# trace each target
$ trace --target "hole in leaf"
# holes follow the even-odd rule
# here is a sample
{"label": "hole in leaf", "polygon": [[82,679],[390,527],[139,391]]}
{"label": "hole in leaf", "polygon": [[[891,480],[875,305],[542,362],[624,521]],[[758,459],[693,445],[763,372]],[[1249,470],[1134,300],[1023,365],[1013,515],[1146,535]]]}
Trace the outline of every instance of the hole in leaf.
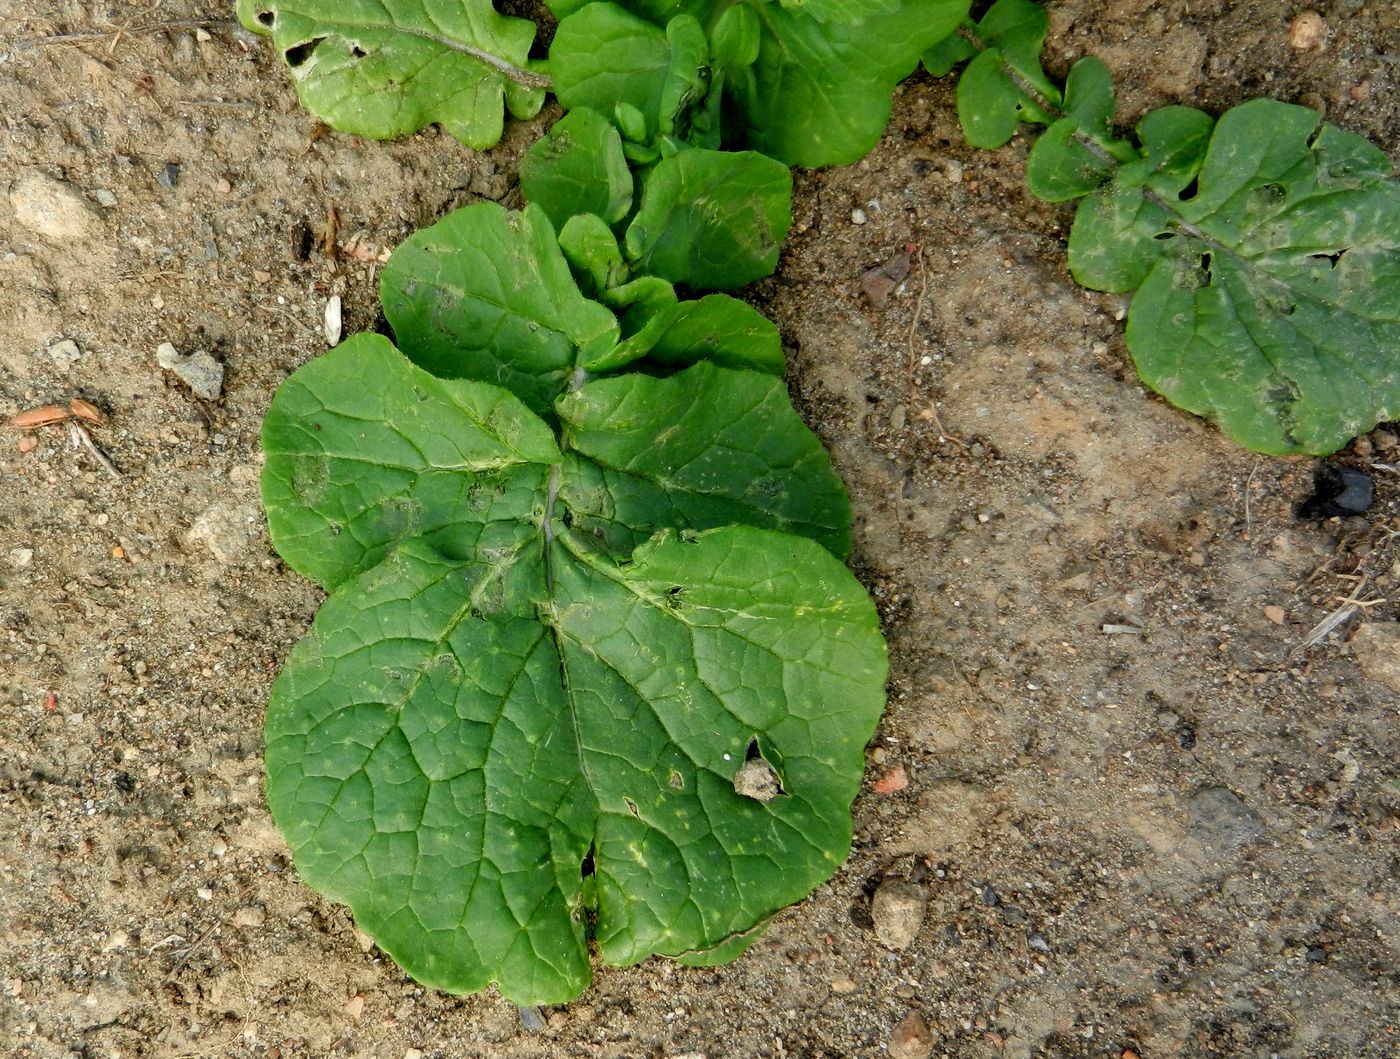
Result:
{"label": "hole in leaf", "polygon": [[351,45],[350,50],[351,56],[358,59],[366,57],[368,53],[356,43]]}
{"label": "hole in leaf", "polygon": [[1209,285],[1212,281],[1211,256],[1208,252],[1201,255],[1200,262],[1201,282],[1205,285]]}
{"label": "hole in leaf", "polygon": [[1347,251],[1345,249],[1331,253],[1320,253],[1309,256],[1314,259],[1324,259],[1329,261],[1332,268],[1336,268],[1342,257]]}
{"label": "hole in leaf", "polygon": [[751,738],[746,748],[744,762],[736,772],[733,783],[736,794],[764,803],[786,793],[776,770],[763,756],[756,738]]}
{"label": "hole in leaf", "polygon": [[317,37],[290,47],[284,53],[284,58],[287,64],[294,68],[300,67],[311,59],[316,49],[327,38],[323,37]]}
{"label": "hole in leaf", "polygon": [[1176,237],[1176,234],[1172,232],[1161,232],[1152,237],[1158,241],[1163,241],[1170,240]]}
{"label": "hole in leaf", "polygon": [[1178,200],[1183,201],[1195,197],[1199,190],[1198,179],[1193,177],[1190,182],[1178,193]]}
{"label": "hole in leaf", "polygon": [[587,878],[595,874],[595,858],[596,844],[591,844],[581,864],[581,878]]}
{"label": "hole in leaf", "polygon": [[640,813],[637,804],[631,799],[625,796],[624,795],[623,800],[630,814],[640,819]]}
{"label": "hole in leaf", "polygon": [[257,13],[256,19],[261,26],[271,29],[275,26],[276,16],[272,11],[262,10]]}

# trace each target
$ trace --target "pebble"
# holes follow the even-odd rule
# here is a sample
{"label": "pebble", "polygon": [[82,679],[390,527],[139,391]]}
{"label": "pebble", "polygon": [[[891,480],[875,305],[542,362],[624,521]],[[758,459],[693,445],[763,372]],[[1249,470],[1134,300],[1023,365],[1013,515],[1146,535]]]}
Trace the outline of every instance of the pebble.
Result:
{"label": "pebble", "polygon": [[857,988],[857,983],[849,977],[839,977],[832,979],[830,984],[832,991],[838,994],[848,994],[854,992]]}
{"label": "pebble", "polygon": [[1400,622],[1367,622],[1358,627],[1353,634],[1350,642],[1359,667],[1366,677],[1400,692]]}
{"label": "pebble", "polygon": [[893,1029],[888,1046],[888,1052],[892,1059],[928,1059],[932,1052],[934,1043],[932,1034],[924,1018],[917,1012],[910,1011]]}
{"label": "pebble", "polygon": [[224,372],[223,366],[206,351],[198,350],[187,356],[182,356],[170,342],[160,344],[157,350],[157,360],[161,367],[172,372],[184,381],[195,394],[207,400],[214,400],[221,396]]}
{"label": "pebble", "polygon": [[48,347],[47,352],[59,370],[66,370],[71,364],[79,359],[81,355],[81,351],[76,343],[70,339],[64,339]]}
{"label": "pebble", "polygon": [[919,934],[926,914],[927,899],[922,887],[905,879],[894,877],[883,880],[872,898],[871,912],[875,935],[880,944],[891,950],[903,950],[908,948]]}
{"label": "pebble", "polygon": [[21,174],[10,189],[9,198],[16,222],[39,236],[56,243],[79,241],[89,236],[97,219],[82,195],[67,183],[53,179],[36,169],[28,169]]}
{"label": "pebble", "polygon": [[1305,11],[1294,18],[1288,27],[1288,42],[1291,47],[1300,51],[1312,51],[1321,49],[1325,45],[1329,32],[1327,23],[1317,11]]}
{"label": "pebble", "polygon": [[909,274],[911,267],[911,257],[906,253],[899,253],[882,264],[862,273],[860,281],[865,297],[874,308],[883,307],[890,297]]}
{"label": "pebble", "polygon": [[520,1023],[523,1030],[534,1033],[541,1032],[547,1028],[547,1023],[539,1007],[532,1005],[519,1007],[519,1013]]}
{"label": "pebble", "polygon": [[856,208],[851,211],[850,219],[852,223],[856,225],[864,225],[867,221],[867,216],[864,210]]}
{"label": "pebble", "polygon": [[222,504],[214,504],[199,514],[184,538],[188,545],[204,545],[217,560],[224,563],[235,563],[245,558],[250,549],[253,534],[250,509]]}
{"label": "pebble", "polygon": [[356,993],[344,1006],[344,1012],[351,1020],[358,1020],[362,1014],[365,1002],[365,997],[363,993]]}
{"label": "pebble", "polygon": [[21,568],[29,566],[32,561],[34,553],[30,548],[19,547],[10,550],[8,554],[10,565],[16,568]]}
{"label": "pebble", "polygon": [[263,908],[256,906],[249,906],[237,910],[232,917],[234,926],[247,929],[261,928],[266,923],[266,913]]}
{"label": "pebble", "polygon": [[908,788],[909,783],[907,772],[903,765],[899,764],[883,773],[872,785],[872,789],[875,793],[884,794],[892,794]]}
{"label": "pebble", "polygon": [[1286,613],[1282,607],[1274,604],[1264,606],[1263,613],[1267,620],[1276,625],[1284,625],[1286,620]]}
{"label": "pebble", "polygon": [[178,163],[170,162],[165,165],[157,175],[156,180],[163,187],[169,190],[173,190],[178,185],[181,168]]}
{"label": "pebble", "polygon": [[113,208],[117,206],[118,202],[117,196],[109,189],[104,188],[95,189],[90,193],[93,200],[101,206],[105,208]]}
{"label": "pebble", "polygon": [[769,802],[782,793],[782,787],[776,772],[768,762],[760,756],[744,762],[737,771],[733,781],[734,788],[737,794],[765,803]]}
{"label": "pebble", "polygon": [[329,347],[334,347],[339,343],[343,334],[342,325],[342,298],[338,295],[332,295],[328,300],[325,307],[323,321],[324,336]]}
{"label": "pebble", "polygon": [[20,439],[18,443],[18,448],[21,453],[25,453],[32,452],[38,445],[38,439],[32,436],[25,436]]}
{"label": "pebble", "polygon": [[1231,853],[1263,834],[1264,827],[1260,817],[1234,793],[1222,787],[1206,787],[1192,795],[1188,804],[1190,832],[1202,845],[1217,853]]}

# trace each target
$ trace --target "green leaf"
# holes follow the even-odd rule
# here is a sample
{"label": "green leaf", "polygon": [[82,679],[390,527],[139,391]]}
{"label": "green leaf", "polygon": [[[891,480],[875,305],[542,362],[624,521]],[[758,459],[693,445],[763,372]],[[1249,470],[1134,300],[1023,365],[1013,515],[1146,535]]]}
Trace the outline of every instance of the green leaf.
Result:
{"label": "green leaf", "polygon": [[1066,86],[1066,116],[1053,123],[1036,141],[1028,160],[1027,181],[1031,192],[1045,201],[1058,202],[1083,196],[1108,180],[1119,166],[1115,153],[1129,159],[1137,156],[1131,148],[1110,135],[1114,113],[1114,91],[1110,72],[1100,59],[1089,57],[1078,61],[1070,72]]}
{"label": "green leaf", "polygon": [[726,295],[710,294],[698,300],[680,302],[671,314],[662,333],[647,355],[649,361],[664,366],[683,366],[703,359],[722,366],[762,371],[781,377],[787,369],[780,337],[775,326],[750,305]]}
{"label": "green leaf", "polygon": [[[267,720],[268,800],[305,880],[351,907],[360,926],[418,981],[453,993],[471,992],[493,981],[515,1003],[563,1003],[589,982],[583,868],[591,865],[596,943],[605,961],[626,965],[654,953],[683,954],[728,943],[827,878],[846,856],[865,743],[880,712],[885,665],[873,608],[845,567],[811,541],[747,527],[724,528],[689,540],[664,532],[619,565],[560,528],[552,542],[536,527],[519,522],[510,544],[475,562],[450,561],[420,544],[405,545],[377,567],[335,591],[275,684]],[[781,759],[782,794],[765,802],[736,793],[733,778],[757,741]]]}
{"label": "green leaf", "polygon": [[535,143],[522,159],[520,165],[521,189],[526,200],[541,208],[557,230],[563,229],[570,218],[580,214],[595,214],[610,225],[624,218],[632,206],[633,184],[618,132],[610,122],[593,110],[581,108],[569,112],[552,127],[547,135]]}
{"label": "green leaf", "polygon": [[892,87],[915,68],[923,51],[952,33],[967,15],[968,0],[904,0],[897,8],[875,12],[856,25],[835,21],[822,22],[773,2],[753,6],[762,28],[759,55],[753,66],[726,83],[741,112],[741,132],[747,146],[793,166],[816,167],[853,163],[872,149],[890,120]]}
{"label": "green leaf", "polygon": [[662,159],[644,178],[641,208],[625,233],[626,255],[640,271],[703,289],[733,289],[768,275],[776,268],[780,248],[791,224],[792,177],[786,165],[754,152],[723,152],[691,148]]}
{"label": "green leaf", "polygon": [[[1390,179],[1387,158],[1366,140],[1324,124],[1313,110],[1259,99],[1228,111],[1216,125],[1191,198],[1180,198],[1116,181],[1082,203],[1070,239],[1070,266],[1080,282],[1103,290],[1135,289],[1126,337],[1142,379],[1178,406],[1211,419],[1236,441],[1260,452],[1326,454],[1378,423],[1400,416],[1400,186]],[[1177,155],[1159,147],[1156,153],[1169,165]]]}
{"label": "green leaf", "polygon": [[[333,592],[275,684],[267,718],[268,800],[305,880],[351,907],[361,927],[420,982],[457,993],[496,983],[517,1003],[563,1003],[588,983],[587,922],[605,961],[628,964],[656,952],[709,962],[737,954],[774,912],[827,878],[845,856],[865,745],[881,709],[886,660],[873,606],[842,563],[809,538],[742,525],[695,531],[740,516],[809,533],[842,552],[850,540],[846,498],[825,454],[788,405],[780,379],[701,364],[667,380],[635,375],[592,382],[559,402],[568,450],[560,454],[543,422],[495,386],[429,378],[376,336],[352,340],[297,372],[277,396],[266,431],[265,493],[275,542]],[[416,506],[419,539],[379,513],[383,505]],[[758,757],[772,780],[766,792],[737,781]],[[336,550],[350,536],[359,550]]]}
{"label": "green leaf", "polygon": [[502,135],[502,102],[516,117],[532,117],[544,102],[544,89],[528,85],[543,81],[527,70],[536,27],[531,21],[499,15],[488,0],[467,0],[425,8],[421,0],[237,0],[238,16],[247,28],[270,36],[289,68],[303,106],[334,128],[380,140],[406,135],[435,122],[466,145],[481,149],[496,145]]}
{"label": "green leaf", "polygon": [[628,271],[615,235],[602,218],[590,213],[572,216],[559,233],[559,245],[580,288],[590,298],[598,299],[610,288],[624,283]]}
{"label": "green leaf", "polygon": [[614,310],[621,312],[622,340],[614,348],[581,365],[590,373],[597,374],[612,372],[645,356],[665,330],[671,313],[679,303],[674,287],[670,282],[655,276],[642,276],[607,292],[605,299]]}
{"label": "green leaf", "polygon": [[579,357],[612,347],[618,339],[618,323],[610,311],[580,293],[545,214],[532,206],[517,214],[492,203],[480,203],[457,210],[430,228],[420,230],[394,251],[382,275],[381,300],[400,347],[418,364],[435,375],[504,384],[536,412],[547,413],[565,387]]}
{"label": "green leaf", "polygon": [[[925,51],[922,57],[922,63],[931,76],[938,78],[944,77],[956,66],[973,58],[977,53],[977,49],[958,32],[954,32]],[[968,29],[975,31],[975,25],[969,24]]]}
{"label": "green leaf", "polygon": [[298,371],[279,388],[263,423],[263,448],[267,456],[261,485],[271,536],[280,555],[297,571],[330,588],[378,563],[395,544],[422,536],[447,554],[462,558],[477,546],[484,524],[539,515],[535,495],[543,491],[548,466],[561,458],[551,432],[520,401],[498,387],[434,377],[411,364],[383,336],[360,333]]}
{"label": "green leaf", "polygon": [[634,374],[596,381],[561,400],[558,412],[568,431],[569,446],[594,466],[575,465],[560,494],[575,516],[575,526],[594,534],[615,554],[625,554],[648,537],[652,526],[706,527],[740,523],[785,530],[813,538],[842,558],[850,547],[850,510],[845,491],[818,439],[802,425],[779,378],[764,373],[733,370],[703,361],[666,379]]}
{"label": "green leaf", "polygon": [[[672,74],[672,55],[665,31],[612,3],[591,3],[561,20],[550,48],[549,65],[557,98],[566,109],[590,108],[602,114],[613,114],[620,104],[634,108],[646,122],[644,142],[650,142],[658,135],[662,101]],[[642,142],[635,129],[628,130],[629,138]]]}
{"label": "green leaf", "polygon": [[976,26],[975,32],[985,49],[966,66],[957,88],[958,115],[969,143],[984,148],[997,148],[1008,142],[1020,122],[1048,123],[1052,117],[1025,88],[1029,87],[1051,104],[1058,105],[1061,94],[1041,69],[1040,56],[1049,23],[1044,8],[1030,0],[999,0]]}
{"label": "green leaf", "polygon": [[756,61],[759,53],[761,37],[761,26],[753,7],[743,4],[736,4],[725,9],[715,24],[710,35],[713,60],[717,67],[745,67]]}
{"label": "green leaf", "polygon": [[1117,183],[1126,187],[1147,183],[1157,194],[1173,199],[1195,179],[1203,162],[1215,121],[1211,116],[1197,109],[1179,106],[1168,106],[1149,112],[1137,125],[1137,135],[1142,147],[1140,159],[1124,165],[1117,174]]}
{"label": "green leaf", "polygon": [[821,23],[831,22],[856,26],[876,14],[887,14],[899,7],[900,0],[778,0],[782,7],[793,13],[806,15]]}

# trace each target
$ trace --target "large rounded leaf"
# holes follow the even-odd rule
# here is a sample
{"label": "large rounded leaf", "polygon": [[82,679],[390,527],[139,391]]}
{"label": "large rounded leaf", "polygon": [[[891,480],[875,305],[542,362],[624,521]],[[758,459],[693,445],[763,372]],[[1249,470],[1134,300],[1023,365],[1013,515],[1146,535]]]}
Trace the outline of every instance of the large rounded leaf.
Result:
{"label": "large rounded leaf", "polygon": [[[810,540],[753,528],[725,527],[689,540],[663,532],[622,565],[600,555],[560,526],[516,522],[475,562],[450,561],[422,544],[409,544],[333,594],[275,684],[267,722],[268,801],[307,881],[351,906],[361,927],[421,982],[459,993],[493,982],[518,1003],[564,1002],[580,993],[589,979],[586,927],[591,916],[599,949],[609,963],[710,949],[742,935],[831,875],[850,848],[850,807],[863,771],[863,748],[882,709],[885,659],[873,606],[845,567]],[[756,768],[768,785],[745,784]]]}

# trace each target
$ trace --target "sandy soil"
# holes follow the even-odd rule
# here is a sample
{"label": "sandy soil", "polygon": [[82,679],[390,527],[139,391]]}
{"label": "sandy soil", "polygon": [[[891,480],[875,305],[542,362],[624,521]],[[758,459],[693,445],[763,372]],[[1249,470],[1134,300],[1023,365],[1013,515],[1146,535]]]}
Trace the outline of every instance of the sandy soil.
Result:
{"label": "sandy soil", "polygon": [[[785,333],[798,406],[832,449],[859,511],[856,567],[879,601],[894,654],[890,708],[874,744],[850,863],[730,968],[606,967],[576,1004],[526,1015],[494,995],[457,999],[419,989],[296,878],[260,796],[261,713],[271,679],[320,602],[270,551],[257,500],[259,419],[282,378],[325,348],[321,316],[331,294],[344,299],[347,331],[375,326],[377,254],[457,204],[512,194],[516,159],[548,119],[517,126],[488,158],[431,132],[391,145],[328,134],[303,112],[266,46],[234,28],[222,4],[0,0],[0,414],[81,396],[110,416],[91,432],[122,476],[108,474],[60,428],[0,442],[0,1051],[10,1056],[741,1057],[1382,1057],[1400,1052],[1400,676],[1400,475],[1375,468],[1376,502],[1363,517],[1300,520],[1315,461],[1254,458],[1143,391],[1126,360],[1117,299],[1078,290],[1064,268],[1068,210],[1036,203],[1023,188],[1026,138],[994,153],[963,146],[948,85],[919,76],[900,88],[886,141],[852,169],[800,176],[796,227],[781,272],[754,292]],[[1260,94],[1313,105],[1400,158],[1400,10],[1389,0],[1323,0],[1324,47],[1290,48],[1287,25],[1302,5],[1274,0],[1067,0],[1052,3],[1051,67],[1099,53],[1121,82],[1120,119],[1172,101],[1220,109]],[[165,342],[210,353],[226,370],[220,399],[201,400],[155,359]],[[912,272],[882,307],[863,297],[860,273],[907,252]],[[1337,456],[1354,467],[1400,462],[1393,426]],[[1305,648],[1308,632],[1347,598],[1364,604],[1326,640]]]}

